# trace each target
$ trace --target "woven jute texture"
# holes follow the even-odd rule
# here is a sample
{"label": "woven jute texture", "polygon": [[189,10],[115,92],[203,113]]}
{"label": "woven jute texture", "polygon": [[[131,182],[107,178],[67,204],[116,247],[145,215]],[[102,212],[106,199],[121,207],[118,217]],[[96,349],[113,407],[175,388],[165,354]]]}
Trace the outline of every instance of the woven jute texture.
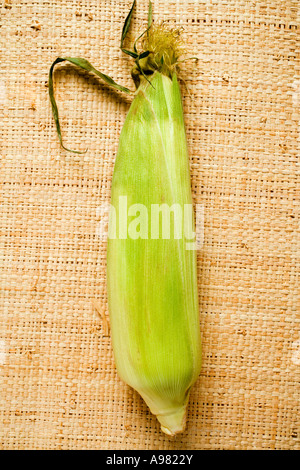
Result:
{"label": "woven jute texture", "polygon": [[[1,117],[0,344],[0,443],[1,449],[214,449],[300,449],[299,409],[300,349],[299,322],[299,170],[298,166],[300,117],[299,0],[153,0],[154,21],[165,20],[182,27],[189,54],[200,59],[185,62],[182,86],[194,202],[204,207],[204,243],[197,252],[200,324],[203,347],[203,366],[199,379],[192,389],[185,433],[174,438],[166,437],[138,394],[121,381],[116,372],[109,333],[106,286],[106,239],[98,236],[102,207],[110,201],[111,180],[120,132],[132,98],[112,90],[96,77],[63,63],[55,69],[55,86],[64,141],[68,147],[88,151],[81,156],[65,152],[59,145],[49,103],[47,83],[49,67],[57,56],[84,57],[118,83],[133,89],[130,73],[132,59],[119,51],[120,35],[124,20],[131,6],[131,0],[38,0],[26,1],[1,1],[1,61],[0,102]],[[129,39],[135,38],[147,25],[147,0],[138,0]]]}

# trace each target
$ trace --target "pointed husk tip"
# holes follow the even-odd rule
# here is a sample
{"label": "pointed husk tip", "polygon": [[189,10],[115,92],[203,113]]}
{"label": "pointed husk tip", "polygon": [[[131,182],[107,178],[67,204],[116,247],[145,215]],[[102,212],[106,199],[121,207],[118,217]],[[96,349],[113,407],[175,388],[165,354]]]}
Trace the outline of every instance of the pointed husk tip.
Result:
{"label": "pointed husk tip", "polygon": [[161,430],[166,434],[171,437],[176,435],[184,431],[186,426],[186,403],[184,406],[180,407],[168,414],[157,415],[157,418],[161,426]]}
{"label": "pointed husk tip", "polygon": [[186,427],[186,422],[187,410],[190,393],[190,386],[184,396],[174,401],[165,397],[143,393],[140,389],[138,392],[142,397],[148,406],[152,414],[155,415],[161,426],[161,431],[171,437],[172,437],[184,431]]}

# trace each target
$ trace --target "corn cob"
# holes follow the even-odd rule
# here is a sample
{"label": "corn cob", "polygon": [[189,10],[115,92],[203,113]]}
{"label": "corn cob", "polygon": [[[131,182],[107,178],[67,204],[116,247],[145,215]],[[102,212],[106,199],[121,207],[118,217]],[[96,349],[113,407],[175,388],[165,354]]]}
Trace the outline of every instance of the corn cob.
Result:
{"label": "corn cob", "polygon": [[[123,44],[130,25],[135,0],[122,30],[121,49],[136,60],[131,74],[137,88],[121,133],[112,182],[111,199],[110,230],[107,249],[107,288],[113,350],[117,369],[122,380],[139,392],[160,423],[162,431],[171,436],[184,430],[190,390],[199,375],[201,367],[201,345],[199,327],[196,261],[195,250],[187,250],[182,226],[178,227],[175,216],[167,237],[162,236],[164,222],[161,217],[156,218],[155,237],[152,232],[152,211],[163,207],[178,208],[183,213],[185,207],[192,205],[191,186],[185,128],[180,88],[177,77],[179,59],[182,49],[178,30],[167,30],[164,25],[156,26],[152,23],[152,6],[149,2],[148,27],[143,35],[143,52],[137,52],[137,41],[132,52],[123,48]],[[52,76],[54,64],[67,60],[85,69],[96,73],[110,85],[122,91],[129,92],[95,69],[84,59],[59,58],[53,63],[49,78],[50,97],[58,133],[62,144],[57,109],[54,97]],[[130,230],[129,220],[135,230]]]}

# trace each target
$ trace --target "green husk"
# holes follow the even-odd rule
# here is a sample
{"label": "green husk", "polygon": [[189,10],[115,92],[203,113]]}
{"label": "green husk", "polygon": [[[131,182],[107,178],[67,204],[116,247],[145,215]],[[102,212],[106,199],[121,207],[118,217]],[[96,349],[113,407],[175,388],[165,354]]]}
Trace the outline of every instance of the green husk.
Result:
{"label": "green husk", "polygon": [[[158,238],[151,237],[150,229],[134,238],[118,231],[124,212],[123,202],[125,198],[127,207],[143,206],[149,215],[154,205],[178,206],[183,210],[186,205],[192,205],[191,187],[185,127],[180,89],[178,81],[179,59],[184,51],[179,30],[167,28],[164,24],[155,27],[152,22],[152,5],[149,1],[148,27],[136,40],[132,51],[123,47],[133,14],[135,0],[122,28],[121,49],[136,61],[131,73],[137,88],[120,136],[111,189],[111,204],[113,208],[109,223],[116,222],[116,236],[109,237],[107,249],[107,288],[113,350],[117,369],[122,380],[139,392],[160,423],[163,431],[171,436],[184,430],[187,406],[191,388],[199,376],[201,365],[201,345],[199,325],[196,260],[196,251],[186,249],[185,239],[174,235],[167,238],[161,237],[162,221],[159,222]],[[55,102],[52,77],[54,65],[64,59],[97,74],[109,84],[121,91],[130,92],[105,75],[99,72],[84,59],[58,58],[51,67],[49,78],[49,92],[58,134],[62,145],[57,106]],[[142,52],[137,51],[138,42],[142,43]]]}
{"label": "green husk", "polygon": [[[200,373],[201,360],[197,288],[196,263],[195,251],[186,250],[184,239],[151,239],[149,235],[147,239],[109,239],[107,255],[107,284],[113,346],[117,368],[122,379],[138,391],[161,423],[165,433],[174,434],[183,429],[187,402],[190,389]],[[134,204],[143,204],[150,215],[152,204],[183,205],[192,203],[185,131],[180,92],[176,72],[170,78],[156,71],[150,78],[150,85],[143,77],[122,129],[112,183],[111,205],[116,209],[116,221],[120,216],[120,196],[126,196],[128,207]]]}

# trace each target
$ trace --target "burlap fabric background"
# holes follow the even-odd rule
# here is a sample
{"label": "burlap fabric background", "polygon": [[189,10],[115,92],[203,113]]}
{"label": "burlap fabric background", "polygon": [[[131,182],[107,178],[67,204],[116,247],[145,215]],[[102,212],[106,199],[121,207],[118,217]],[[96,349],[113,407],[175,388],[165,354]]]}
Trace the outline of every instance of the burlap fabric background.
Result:
{"label": "burlap fabric background", "polygon": [[[199,62],[186,62],[183,91],[194,201],[204,206],[204,246],[197,252],[201,327],[203,346],[203,369],[191,395],[186,433],[172,439],[162,434],[156,421],[138,395],[120,381],[115,370],[107,321],[107,304],[105,280],[106,242],[96,234],[100,222],[99,207],[109,202],[111,180],[119,136],[131,99],[111,90],[96,78],[67,65],[58,66],[55,75],[56,91],[65,143],[73,148],[89,150],[85,155],[70,154],[61,149],[57,138],[48,98],[47,80],[50,64],[58,55],[84,57],[124,86],[133,87],[130,76],[131,60],[119,50],[120,32],[132,1],[23,0],[1,1],[1,146],[0,335],[0,446],[6,449],[299,449],[299,382],[300,348],[298,299],[299,265],[299,182],[298,178],[300,81],[299,56],[299,6],[297,0],[154,0],[154,19],[175,21],[184,28],[184,36],[191,54],[199,56]],[[130,37],[134,37],[145,27],[147,19],[147,0],[139,0]]]}

